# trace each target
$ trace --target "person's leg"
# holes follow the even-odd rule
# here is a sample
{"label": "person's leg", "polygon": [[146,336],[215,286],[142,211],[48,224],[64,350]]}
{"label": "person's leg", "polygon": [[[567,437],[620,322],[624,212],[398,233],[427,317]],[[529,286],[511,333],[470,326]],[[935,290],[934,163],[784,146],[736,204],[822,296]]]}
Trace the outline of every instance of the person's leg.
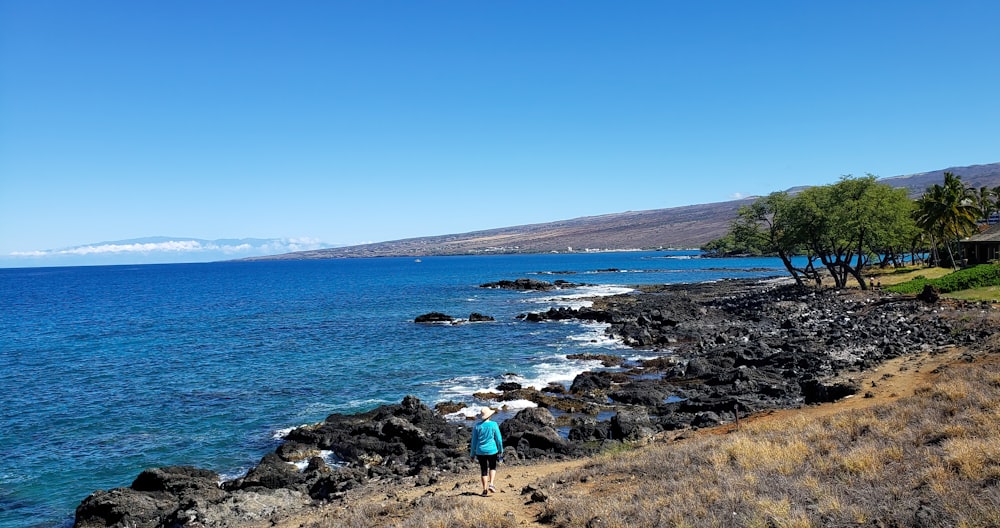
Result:
{"label": "person's leg", "polygon": [[498,455],[493,455],[489,457],[488,466],[488,489],[495,492],[494,482],[495,478],[498,459]]}
{"label": "person's leg", "polygon": [[489,478],[489,457],[484,455],[476,455],[480,466],[481,472],[482,492],[483,496],[488,494]]}

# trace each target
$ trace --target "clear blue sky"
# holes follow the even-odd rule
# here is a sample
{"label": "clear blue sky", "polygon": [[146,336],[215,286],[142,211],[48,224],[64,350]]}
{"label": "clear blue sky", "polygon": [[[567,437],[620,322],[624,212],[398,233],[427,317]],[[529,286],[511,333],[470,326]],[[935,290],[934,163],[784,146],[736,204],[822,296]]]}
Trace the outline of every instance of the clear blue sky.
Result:
{"label": "clear blue sky", "polygon": [[1000,1],[901,2],[441,1],[101,1],[0,0],[0,254],[158,235],[216,238],[302,237],[334,244],[352,244],[720,201],[808,184],[834,183],[843,174],[890,176],[1000,160]]}

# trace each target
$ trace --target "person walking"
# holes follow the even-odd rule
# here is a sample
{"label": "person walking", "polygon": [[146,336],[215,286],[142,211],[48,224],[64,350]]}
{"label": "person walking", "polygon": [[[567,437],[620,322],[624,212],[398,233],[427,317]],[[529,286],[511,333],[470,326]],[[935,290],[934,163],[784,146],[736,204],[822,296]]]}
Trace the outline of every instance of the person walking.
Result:
{"label": "person walking", "polygon": [[503,442],[498,425],[489,419],[497,411],[485,406],[480,412],[481,421],[473,427],[470,453],[471,459],[478,460],[481,470],[482,496],[488,496],[490,492],[496,492],[494,482],[498,460],[503,449]]}

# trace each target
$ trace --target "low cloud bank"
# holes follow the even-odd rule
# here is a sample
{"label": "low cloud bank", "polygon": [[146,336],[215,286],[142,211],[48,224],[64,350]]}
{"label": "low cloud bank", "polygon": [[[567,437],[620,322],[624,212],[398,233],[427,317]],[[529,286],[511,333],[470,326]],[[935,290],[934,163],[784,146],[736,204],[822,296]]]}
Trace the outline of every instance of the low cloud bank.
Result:
{"label": "low cloud bank", "polygon": [[178,262],[202,262],[287,253],[333,247],[317,239],[305,238],[205,240],[186,238],[157,237],[153,238],[99,243],[58,249],[13,252],[5,259],[0,259],[0,265],[21,266],[161,263]]}

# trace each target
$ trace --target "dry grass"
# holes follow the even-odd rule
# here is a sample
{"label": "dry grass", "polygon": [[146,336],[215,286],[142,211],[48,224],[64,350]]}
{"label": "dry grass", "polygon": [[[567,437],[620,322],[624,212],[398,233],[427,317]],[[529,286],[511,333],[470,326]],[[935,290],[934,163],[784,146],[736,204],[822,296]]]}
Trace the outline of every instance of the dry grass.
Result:
{"label": "dry grass", "polygon": [[993,361],[982,364],[952,366],[934,386],[890,405],[841,413],[814,421],[764,422],[723,437],[711,436],[598,458],[578,471],[551,477],[547,483],[554,491],[544,513],[545,521],[556,527],[595,526],[615,527],[670,526],[851,526],[862,524],[893,526],[1000,526],[1000,385],[1000,367]]}
{"label": "dry grass", "polygon": [[332,518],[320,519],[301,525],[305,528],[337,527],[352,528],[392,527],[397,528],[514,528],[518,525],[512,515],[490,508],[488,503],[472,497],[449,498],[441,497],[424,497],[409,505],[394,501],[388,501],[381,503],[362,503]]}
{"label": "dry grass", "polygon": [[951,268],[932,267],[920,266],[909,266],[911,267],[883,270],[875,269],[870,272],[882,286],[886,286],[906,282],[920,276],[930,279],[940,278],[953,272]]}

